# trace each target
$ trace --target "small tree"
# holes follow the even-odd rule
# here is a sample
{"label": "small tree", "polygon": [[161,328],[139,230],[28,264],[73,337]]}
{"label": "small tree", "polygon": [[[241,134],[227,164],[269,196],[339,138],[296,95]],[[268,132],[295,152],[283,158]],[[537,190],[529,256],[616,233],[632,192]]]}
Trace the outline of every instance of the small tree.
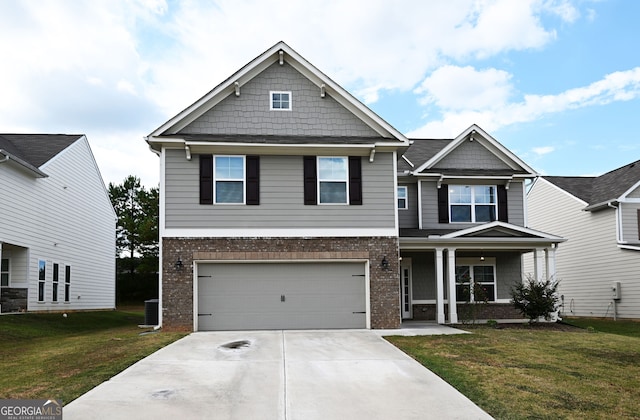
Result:
{"label": "small tree", "polygon": [[541,316],[550,321],[552,313],[557,312],[559,300],[557,293],[559,282],[548,279],[544,281],[539,281],[528,275],[525,281],[516,285],[511,290],[512,303],[516,309],[529,319],[529,323],[536,322]]}

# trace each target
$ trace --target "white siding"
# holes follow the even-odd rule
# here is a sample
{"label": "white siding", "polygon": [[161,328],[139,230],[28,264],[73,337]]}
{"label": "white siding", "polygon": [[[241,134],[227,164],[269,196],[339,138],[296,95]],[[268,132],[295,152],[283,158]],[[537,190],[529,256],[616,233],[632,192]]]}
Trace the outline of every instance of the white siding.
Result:
{"label": "white siding", "polygon": [[[640,318],[640,252],[619,249],[616,239],[616,210],[608,209],[595,212],[582,211],[585,204],[541,178],[534,185],[527,198],[529,224],[531,228],[565,237],[568,241],[560,245],[557,252],[557,277],[560,281],[559,292],[565,296],[565,314],[578,316],[613,317],[613,309],[611,288],[614,281],[621,281],[622,298],[617,305],[619,318]],[[531,272],[531,261],[526,257],[525,273]]]}
{"label": "white siding", "polygon": [[[25,273],[12,271],[12,287],[29,287],[28,311],[115,308],[115,233],[116,217],[86,138],[82,137],[40,168],[50,177],[35,179],[5,163],[0,165],[0,216],[4,224],[0,232],[0,242],[27,248],[28,261]],[[47,260],[45,303],[37,303],[38,281],[38,259]],[[59,304],[51,303],[53,268],[54,262],[60,264]],[[71,266],[71,290],[70,303],[64,304],[64,266]],[[21,283],[18,277],[26,277],[27,283]],[[11,266],[16,268],[20,265],[15,263]]]}

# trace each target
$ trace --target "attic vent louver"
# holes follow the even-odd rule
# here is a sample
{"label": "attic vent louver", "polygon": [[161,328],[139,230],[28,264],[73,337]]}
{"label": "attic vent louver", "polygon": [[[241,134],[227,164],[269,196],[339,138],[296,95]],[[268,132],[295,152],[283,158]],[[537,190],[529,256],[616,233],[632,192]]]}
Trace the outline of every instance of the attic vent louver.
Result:
{"label": "attic vent louver", "polygon": [[279,52],[279,64],[282,66],[284,63],[284,52],[285,51],[281,50]]}

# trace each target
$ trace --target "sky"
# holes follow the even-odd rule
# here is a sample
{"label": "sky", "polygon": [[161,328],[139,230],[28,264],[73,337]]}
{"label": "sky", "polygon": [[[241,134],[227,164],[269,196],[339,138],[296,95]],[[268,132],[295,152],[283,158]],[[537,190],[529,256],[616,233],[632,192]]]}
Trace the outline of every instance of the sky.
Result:
{"label": "sky", "polygon": [[628,132],[640,116],[640,24],[640,2],[631,0],[212,0],[1,0],[0,5],[0,132],[86,134],[105,183],[119,184],[129,175],[138,176],[147,188],[159,185],[159,162],[143,138],[277,42],[283,41],[409,138],[454,138],[474,122],[543,175],[595,176],[640,159],[640,140]]}

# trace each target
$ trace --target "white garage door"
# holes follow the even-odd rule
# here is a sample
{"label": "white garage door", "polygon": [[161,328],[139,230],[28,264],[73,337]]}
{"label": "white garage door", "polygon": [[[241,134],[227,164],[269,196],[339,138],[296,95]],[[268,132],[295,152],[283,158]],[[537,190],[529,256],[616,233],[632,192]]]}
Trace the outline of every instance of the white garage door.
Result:
{"label": "white garage door", "polygon": [[232,264],[198,264],[198,330],[311,329],[366,328],[365,264],[361,263],[256,263]]}

